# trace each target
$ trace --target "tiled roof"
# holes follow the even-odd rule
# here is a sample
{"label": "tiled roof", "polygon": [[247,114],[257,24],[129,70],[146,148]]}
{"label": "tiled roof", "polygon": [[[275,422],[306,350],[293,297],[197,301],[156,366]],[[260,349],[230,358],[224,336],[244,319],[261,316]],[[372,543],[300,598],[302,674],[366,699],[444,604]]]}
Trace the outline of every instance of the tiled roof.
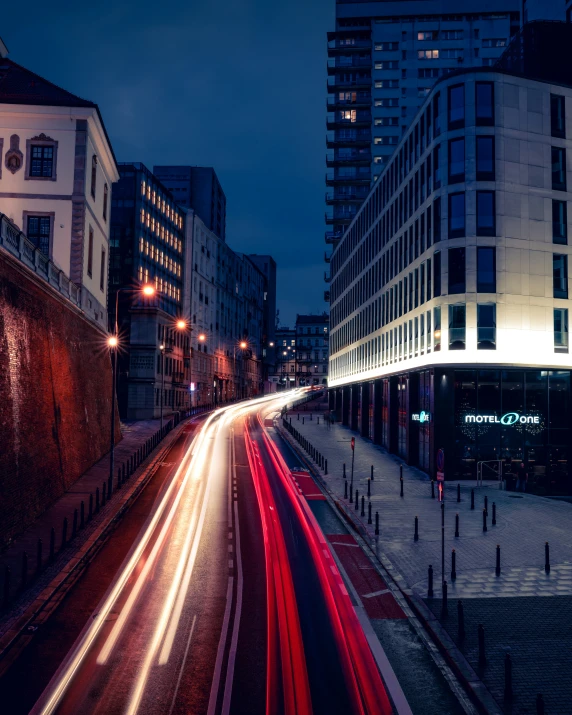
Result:
{"label": "tiled roof", "polygon": [[64,106],[98,108],[96,104],[78,97],[19,65],[7,58],[0,58],[0,103],[57,106]]}

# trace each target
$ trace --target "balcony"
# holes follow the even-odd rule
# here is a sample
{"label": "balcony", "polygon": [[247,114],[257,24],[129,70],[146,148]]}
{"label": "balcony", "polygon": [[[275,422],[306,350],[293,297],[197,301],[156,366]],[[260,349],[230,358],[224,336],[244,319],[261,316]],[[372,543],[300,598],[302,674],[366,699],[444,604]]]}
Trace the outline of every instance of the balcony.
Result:
{"label": "balcony", "polygon": [[332,193],[326,193],[325,199],[327,205],[332,205],[344,203],[354,203],[361,204],[367,196],[369,192],[369,186],[365,187],[365,191],[353,191],[343,192],[335,191]]}
{"label": "balcony", "polygon": [[331,262],[331,255],[329,255],[326,253],[324,253],[324,261],[326,264],[330,264]]}
{"label": "balcony", "polygon": [[331,214],[327,213],[325,215],[325,221],[327,225],[348,225],[356,215],[358,207],[357,205],[335,205]]}
{"label": "balcony", "polygon": [[[327,98],[327,107],[328,111],[333,111],[337,109],[341,110],[346,109],[369,109],[372,105],[372,98],[370,92],[359,92],[351,91],[347,92],[337,93],[333,96]],[[340,94],[344,96],[340,99]]]}
{"label": "balcony", "polygon": [[368,130],[360,130],[343,129],[336,131],[333,135],[327,135],[326,140],[326,145],[328,149],[332,149],[346,147],[360,147],[369,148],[371,144],[371,132]]}
{"label": "balcony", "polygon": [[370,69],[372,66],[372,62],[371,55],[357,56],[353,55],[348,57],[340,56],[333,58],[328,58],[327,63],[327,69],[328,75],[334,75],[340,72],[355,70]]}
{"label": "balcony", "polygon": [[327,154],[326,161],[327,168],[332,168],[340,166],[353,165],[351,166],[365,165],[369,166],[371,164],[372,156],[370,150],[362,150],[349,153],[342,153],[338,151],[333,154]]}
{"label": "balcony", "polygon": [[354,185],[359,186],[365,186],[370,184],[371,180],[370,166],[366,167],[356,167],[354,171],[350,171],[349,167],[345,169],[335,170],[332,174],[331,172],[326,175],[326,185],[329,186]]}
{"label": "balcony", "polygon": [[349,37],[334,37],[330,39],[330,34],[337,34],[335,33],[328,33],[328,55],[330,56],[348,53],[354,53],[369,49],[370,49],[372,44],[370,36],[366,35]]}
{"label": "balcony", "polygon": [[330,291],[326,290],[328,291],[324,291],[324,301],[328,303],[330,302]]}
{"label": "balcony", "polygon": [[336,112],[328,116],[326,122],[327,130],[350,129],[367,127],[371,127],[372,117],[370,111],[360,111],[353,109],[349,109]]}
{"label": "balcony", "polygon": [[329,275],[325,270],[324,275],[324,282],[329,283],[331,282],[331,275]]}
{"label": "balcony", "polygon": [[330,94],[337,91],[341,91],[349,89],[360,89],[365,90],[371,88],[372,80],[370,74],[362,73],[358,76],[351,75],[347,78],[342,75],[339,75],[328,77],[327,84],[327,93]]}
{"label": "balcony", "polygon": [[325,240],[326,244],[331,245],[335,247],[337,243],[342,237],[343,233],[339,231],[325,231]]}

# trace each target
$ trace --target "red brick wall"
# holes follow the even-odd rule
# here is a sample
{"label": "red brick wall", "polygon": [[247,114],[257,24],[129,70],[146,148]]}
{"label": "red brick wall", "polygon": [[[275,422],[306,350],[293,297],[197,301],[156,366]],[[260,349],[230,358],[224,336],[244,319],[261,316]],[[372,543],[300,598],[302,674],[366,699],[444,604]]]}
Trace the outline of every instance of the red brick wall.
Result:
{"label": "red brick wall", "polygon": [[17,267],[12,259],[0,254],[0,548],[30,523],[110,449],[111,365],[104,335],[26,269]]}

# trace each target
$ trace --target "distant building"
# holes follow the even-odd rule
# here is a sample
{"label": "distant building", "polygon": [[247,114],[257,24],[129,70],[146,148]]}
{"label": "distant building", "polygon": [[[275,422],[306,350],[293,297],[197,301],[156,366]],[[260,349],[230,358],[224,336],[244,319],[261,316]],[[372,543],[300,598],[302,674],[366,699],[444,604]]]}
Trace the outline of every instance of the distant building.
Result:
{"label": "distant building", "polygon": [[[190,332],[177,330],[176,319],[189,318],[183,314],[183,277],[185,258],[185,212],[176,203],[169,192],[143,164],[133,162],[119,164],[120,176],[111,206],[111,247],[109,313],[111,327],[115,322],[116,295],[119,290],[118,326],[121,345],[118,370],[118,404],[122,418],[130,420],[157,418],[161,410],[161,394],[163,390],[163,414],[189,409],[190,403]],[[153,285],[157,294],[150,299],[141,294],[143,285]]]}
{"label": "distant building", "polygon": [[259,270],[264,276],[264,296],[262,342],[263,370],[263,378],[266,383],[270,375],[274,374],[276,359],[276,276],[277,272],[276,267],[276,263],[271,255],[265,255],[249,254],[248,258]]}
{"label": "distant building", "polygon": [[226,198],[215,171],[210,167],[184,166],[153,166],[153,173],[172,193],[175,200],[181,206],[193,210],[201,219],[207,228],[212,231],[222,240],[226,240]]}
{"label": "distant building", "polygon": [[296,331],[287,327],[278,327],[276,330],[276,358],[274,374],[270,378],[276,385],[278,390],[287,390],[296,386]]}
{"label": "distant building", "polygon": [[328,381],[329,328],[329,316],[324,313],[319,315],[297,315],[295,330],[296,350],[296,370],[297,386],[320,385],[327,385]]}
{"label": "distant building", "polygon": [[107,291],[111,186],[119,177],[117,166],[98,106],[94,103],[75,96],[7,58],[5,45],[0,42],[0,210],[16,226],[20,228],[34,247],[80,289],[78,300],[85,315],[102,329],[107,330]]}

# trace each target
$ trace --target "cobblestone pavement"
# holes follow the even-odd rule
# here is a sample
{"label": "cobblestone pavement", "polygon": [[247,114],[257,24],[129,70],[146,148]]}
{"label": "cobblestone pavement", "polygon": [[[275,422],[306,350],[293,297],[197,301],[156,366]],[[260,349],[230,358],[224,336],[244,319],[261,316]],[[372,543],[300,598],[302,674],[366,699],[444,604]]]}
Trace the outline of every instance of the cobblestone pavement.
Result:
{"label": "cobblestone pavement", "polygon": [[[536,713],[536,699],[538,692],[543,695],[546,715],[570,715],[572,708],[572,597],[558,596],[549,599],[538,597],[506,597],[492,601],[481,598],[463,599],[466,637],[459,647],[498,703],[503,705],[505,712],[515,715],[532,715]],[[504,660],[507,653],[511,656],[513,679],[513,702],[504,700]],[[458,644],[457,601],[449,600],[448,615],[442,622]],[[479,623],[483,625],[485,633],[486,666],[478,665],[478,639],[477,632]],[[441,614],[441,599],[426,601],[437,617]]]}

